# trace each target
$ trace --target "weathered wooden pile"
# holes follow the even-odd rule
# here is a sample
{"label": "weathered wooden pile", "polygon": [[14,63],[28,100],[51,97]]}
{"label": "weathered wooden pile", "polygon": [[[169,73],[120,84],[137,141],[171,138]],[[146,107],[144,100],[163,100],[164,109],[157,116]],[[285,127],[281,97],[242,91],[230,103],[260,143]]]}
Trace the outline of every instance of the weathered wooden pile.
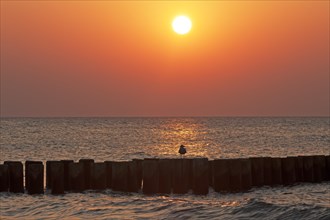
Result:
{"label": "weathered wooden pile", "polygon": [[[46,187],[53,194],[62,194],[66,192],[81,192],[89,189],[98,190],[111,189],[115,191],[132,192],[138,192],[142,189],[144,194],[165,193],[185,194],[190,190],[195,194],[207,194],[210,186],[217,192],[240,192],[248,190],[253,187],[281,185],[290,185],[302,182],[313,182],[330,181],[330,156],[316,155],[318,156],[305,156],[278,158],[266,157],[209,160],[205,158],[161,159],[151,158],[117,162],[113,161],[95,162],[91,159],[81,159],[78,163],[72,160],[46,161]],[[0,165],[0,192],[6,192],[21,193],[38,194],[44,193],[44,164],[40,161],[25,161],[25,190],[23,178],[23,163],[18,161],[7,161]]]}

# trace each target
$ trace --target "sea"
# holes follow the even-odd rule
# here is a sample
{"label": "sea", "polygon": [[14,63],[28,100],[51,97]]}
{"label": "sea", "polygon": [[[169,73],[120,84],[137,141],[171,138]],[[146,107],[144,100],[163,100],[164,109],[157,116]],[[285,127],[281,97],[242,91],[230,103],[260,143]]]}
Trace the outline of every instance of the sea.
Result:
{"label": "sea", "polygon": [[[205,157],[210,159],[225,158],[240,158],[268,156],[281,157],[303,155],[330,155],[330,117],[129,117],[85,118],[0,118],[0,163],[9,160],[21,161],[32,160],[46,161],[50,160],[91,158],[98,162],[107,160],[124,161],[136,158],[179,158],[178,151],[180,144],[185,145],[187,150],[186,158]],[[0,219],[319,219],[330,220],[330,181],[321,183],[302,183],[291,186],[265,187],[255,188],[243,193],[216,193],[211,187],[208,195],[195,195],[191,192],[183,195],[175,194],[167,194],[145,195],[141,193],[130,193],[116,192],[109,189],[104,191],[86,191],[82,193],[68,193],[58,196],[51,195],[48,190],[42,195],[0,193]]]}

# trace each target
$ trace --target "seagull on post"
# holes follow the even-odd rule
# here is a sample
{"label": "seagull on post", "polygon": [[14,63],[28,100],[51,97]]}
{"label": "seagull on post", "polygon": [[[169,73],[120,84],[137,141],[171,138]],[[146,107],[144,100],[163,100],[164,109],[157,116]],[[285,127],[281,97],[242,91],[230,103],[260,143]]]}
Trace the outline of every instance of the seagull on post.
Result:
{"label": "seagull on post", "polygon": [[178,152],[180,153],[181,157],[181,159],[183,155],[187,152],[185,146],[183,145],[181,145]]}

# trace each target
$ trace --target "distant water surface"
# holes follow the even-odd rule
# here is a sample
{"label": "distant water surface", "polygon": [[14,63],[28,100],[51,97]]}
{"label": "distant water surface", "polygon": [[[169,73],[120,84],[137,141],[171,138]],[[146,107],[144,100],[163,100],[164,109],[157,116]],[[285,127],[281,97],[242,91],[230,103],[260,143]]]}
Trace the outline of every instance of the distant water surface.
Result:
{"label": "distant water surface", "polygon": [[[229,158],[257,156],[287,156],[321,154],[329,154],[330,137],[329,118],[234,118],[208,117],[210,118],[1,118],[0,129],[0,161],[11,160],[41,160],[93,158],[97,161],[112,160],[129,160],[134,158],[157,157],[178,157],[177,151],[180,144],[187,145],[187,157]],[[66,194],[62,196],[53,196],[48,193],[39,196],[17,195],[0,193],[0,219],[19,218],[23,219],[46,218],[56,219],[61,218],[90,218],[103,219],[114,218],[123,219],[141,218],[174,219],[180,218],[239,219],[257,218],[262,219],[330,219],[330,186],[329,182],[319,184],[303,184],[290,187],[282,187],[253,189],[248,193],[228,194],[221,194],[213,192],[211,188],[208,196],[195,196],[190,193],[186,195],[164,195],[146,196],[136,193],[131,194],[114,192],[109,190],[98,193],[92,192]]]}
{"label": "distant water surface", "polygon": [[315,154],[328,154],[330,141],[329,118],[41,118],[27,118],[23,119],[17,118],[1,119],[0,135],[1,139],[1,153],[0,160],[20,160],[35,159],[39,160],[60,159],[79,159],[83,157],[93,158],[97,160],[128,160],[134,158],[157,157],[177,157],[178,146],[183,143],[187,148],[189,157],[201,156],[211,158],[224,158],[258,156],[279,156]]}

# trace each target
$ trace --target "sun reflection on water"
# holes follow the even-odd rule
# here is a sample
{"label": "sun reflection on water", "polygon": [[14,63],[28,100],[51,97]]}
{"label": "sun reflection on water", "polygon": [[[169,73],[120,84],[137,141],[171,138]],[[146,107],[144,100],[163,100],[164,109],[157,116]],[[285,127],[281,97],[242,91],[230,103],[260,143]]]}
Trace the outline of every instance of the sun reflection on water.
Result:
{"label": "sun reflection on water", "polygon": [[163,124],[160,134],[160,138],[163,139],[165,144],[161,146],[159,150],[161,150],[163,154],[169,156],[178,155],[178,147],[182,144],[186,146],[187,152],[186,157],[206,157],[206,149],[209,144],[205,141],[199,141],[204,138],[206,133],[205,126],[201,123],[196,123],[196,120],[192,119],[178,120],[174,120],[170,120]]}

